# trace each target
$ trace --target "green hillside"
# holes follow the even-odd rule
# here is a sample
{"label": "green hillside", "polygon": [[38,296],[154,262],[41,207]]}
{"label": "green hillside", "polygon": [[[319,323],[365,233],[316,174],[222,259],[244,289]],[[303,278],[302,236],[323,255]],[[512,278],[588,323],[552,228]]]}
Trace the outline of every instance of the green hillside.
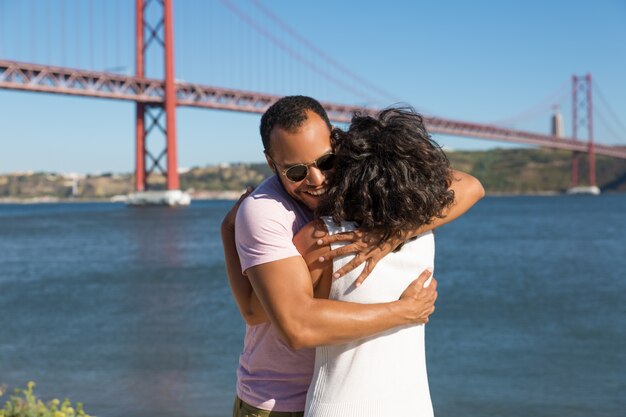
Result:
{"label": "green hillside", "polygon": [[[486,151],[449,151],[448,155],[453,167],[470,173],[480,179],[488,194],[527,194],[563,192],[570,186],[570,175],[571,153],[564,151],[537,149],[495,149]],[[8,200],[13,199],[42,198],[106,199],[114,195],[133,192],[133,176],[129,174],[111,174],[79,176],[72,176],[50,173],[0,174],[0,199]],[[265,163],[248,164],[238,163],[194,168],[180,175],[181,189],[197,193],[212,191],[242,190],[248,185],[257,185],[272,172]],[[603,192],[626,192],[626,160],[603,157],[597,157],[597,183]],[[586,158],[582,154],[580,165],[581,184],[586,184],[588,173]],[[165,188],[164,177],[152,176],[153,188]]]}
{"label": "green hillside", "polygon": [[[570,187],[571,157],[571,152],[545,149],[495,149],[487,151],[461,152],[447,152],[453,168],[468,172],[480,179],[488,193],[504,193],[523,194],[549,192],[563,192]],[[619,191],[626,191],[626,160],[596,156],[596,168],[597,184],[604,192]],[[586,155],[581,155],[579,165],[579,176],[581,185],[586,185],[588,180],[588,167]]]}

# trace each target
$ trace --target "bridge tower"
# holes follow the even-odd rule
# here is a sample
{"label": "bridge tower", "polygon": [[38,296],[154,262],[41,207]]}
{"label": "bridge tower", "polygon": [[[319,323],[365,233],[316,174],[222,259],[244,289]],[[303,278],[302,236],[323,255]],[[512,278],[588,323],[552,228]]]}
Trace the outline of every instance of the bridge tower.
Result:
{"label": "bridge tower", "polygon": [[570,192],[577,193],[585,193],[598,194],[599,190],[596,184],[595,152],[593,138],[593,118],[592,95],[592,82],[591,73],[584,76],[572,76],[572,97],[573,123],[572,136],[574,141],[578,141],[579,137],[579,129],[587,128],[587,138],[588,146],[587,150],[588,158],[589,186],[585,187],[579,186],[579,170],[580,152],[575,151],[572,155],[571,166],[571,187]]}
{"label": "bridge tower", "polygon": [[[171,205],[188,204],[188,196],[180,192],[177,161],[176,122],[176,92],[174,68],[173,5],[171,0],[135,0],[136,16],[136,42],[135,46],[136,60],[136,77],[141,80],[146,77],[146,56],[158,57],[162,52],[164,72],[163,104],[149,104],[141,102],[136,102],[135,130],[136,146],[135,193],[131,198],[130,204],[167,204]],[[166,192],[145,193],[150,187],[148,179],[156,170],[166,177]],[[152,141],[164,138],[164,150],[155,155],[147,148],[148,140]],[[164,158],[166,165],[162,166]]]}

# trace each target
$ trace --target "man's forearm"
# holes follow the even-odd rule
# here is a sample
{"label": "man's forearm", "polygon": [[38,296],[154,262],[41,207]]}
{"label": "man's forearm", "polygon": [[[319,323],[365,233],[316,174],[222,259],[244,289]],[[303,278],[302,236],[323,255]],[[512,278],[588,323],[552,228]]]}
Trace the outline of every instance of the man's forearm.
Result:
{"label": "man's forearm", "polygon": [[420,283],[412,284],[403,294],[404,298],[394,302],[375,304],[360,304],[313,298],[313,291],[310,276],[303,259],[299,256],[256,266],[247,270],[250,281],[269,318],[291,347],[300,348],[340,343],[356,340],[402,325],[424,323],[432,312],[436,293],[436,286],[425,289],[423,285],[427,278],[420,277]]}
{"label": "man's forearm", "polygon": [[294,349],[344,343],[364,338],[396,327],[415,323],[415,319],[409,316],[407,309],[402,305],[403,301],[397,301],[379,304],[361,304],[320,299],[312,299],[302,310],[304,314],[294,320],[294,328],[289,330],[289,335],[285,334],[285,338]]}

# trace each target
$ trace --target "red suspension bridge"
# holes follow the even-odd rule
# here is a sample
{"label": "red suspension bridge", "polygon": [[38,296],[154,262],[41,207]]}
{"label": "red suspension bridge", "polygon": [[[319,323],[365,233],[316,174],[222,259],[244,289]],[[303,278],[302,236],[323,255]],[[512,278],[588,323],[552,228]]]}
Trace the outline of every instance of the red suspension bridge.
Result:
{"label": "red suspension bridge", "polygon": [[[136,103],[135,132],[136,151],[135,172],[135,190],[140,191],[148,189],[150,176],[156,172],[165,176],[168,191],[179,189],[177,162],[176,107],[182,106],[252,113],[261,113],[280,96],[276,95],[176,81],[174,63],[173,0],[135,0],[135,74],[131,76],[102,71],[93,71],[5,60],[0,60],[0,88],[5,89],[132,101]],[[596,143],[593,134],[592,88],[591,75],[572,78],[573,120],[572,138],[548,135],[484,124],[434,117],[427,118],[428,130],[433,133],[516,143],[572,151],[572,186],[578,186],[578,165],[581,153],[587,153],[589,168],[589,186],[595,186],[595,154],[626,159],[626,148]],[[349,122],[354,112],[374,113],[377,109],[324,102],[330,118],[336,122]],[[163,79],[146,77],[145,63],[147,55],[160,57],[164,71]],[[146,145],[154,131],[166,137],[164,149],[157,153],[151,153]],[[345,69],[366,88],[378,88]],[[159,12],[147,14],[145,9],[151,4],[157,4]],[[224,0],[223,3],[235,13],[242,14],[233,4]],[[586,130],[586,142],[577,138],[582,128]],[[295,59],[306,60],[294,50],[290,52]],[[275,15],[269,14],[274,23],[282,24]],[[263,27],[254,27],[263,35]],[[252,21],[247,21],[251,26],[258,25]],[[241,15],[242,20],[246,21],[247,15]],[[300,36],[288,27],[294,36]],[[254,0],[258,7],[264,7]],[[335,66],[342,65],[334,61]]]}

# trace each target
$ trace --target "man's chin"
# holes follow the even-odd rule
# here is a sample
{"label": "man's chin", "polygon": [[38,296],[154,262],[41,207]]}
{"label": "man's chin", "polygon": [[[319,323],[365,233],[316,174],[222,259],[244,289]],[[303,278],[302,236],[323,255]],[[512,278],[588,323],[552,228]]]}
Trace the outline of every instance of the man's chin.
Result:
{"label": "man's chin", "polygon": [[298,194],[298,200],[306,206],[312,211],[315,211],[319,205],[319,204],[321,200],[321,196],[314,196],[309,194],[305,192],[301,192],[299,193]]}

